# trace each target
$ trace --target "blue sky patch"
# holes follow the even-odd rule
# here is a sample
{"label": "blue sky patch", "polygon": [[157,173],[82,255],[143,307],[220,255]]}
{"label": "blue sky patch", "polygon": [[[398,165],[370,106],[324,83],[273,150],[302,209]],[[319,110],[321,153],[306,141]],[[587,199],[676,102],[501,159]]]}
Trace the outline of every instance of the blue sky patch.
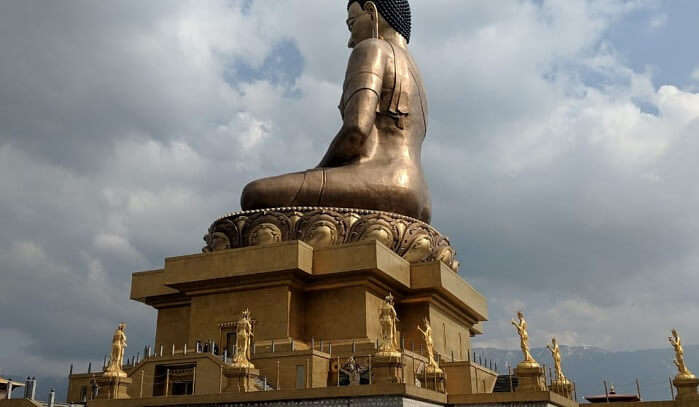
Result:
{"label": "blue sky patch", "polygon": [[281,86],[285,88],[285,96],[290,97],[301,97],[301,91],[296,88],[296,80],[300,77],[303,72],[304,66],[304,59],[300,51],[293,40],[283,40],[274,45],[260,66],[254,66],[242,59],[234,59],[226,68],[224,74],[224,79],[233,87],[237,87],[239,83],[246,83],[258,81],[267,81],[276,86]]}

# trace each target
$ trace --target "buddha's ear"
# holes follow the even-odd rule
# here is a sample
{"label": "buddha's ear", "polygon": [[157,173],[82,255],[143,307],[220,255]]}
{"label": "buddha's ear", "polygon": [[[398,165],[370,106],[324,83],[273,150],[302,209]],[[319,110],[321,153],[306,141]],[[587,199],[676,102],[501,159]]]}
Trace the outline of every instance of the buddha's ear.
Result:
{"label": "buddha's ear", "polygon": [[373,38],[379,38],[379,16],[377,8],[373,1],[367,1],[364,5],[364,10],[371,16],[372,22]]}

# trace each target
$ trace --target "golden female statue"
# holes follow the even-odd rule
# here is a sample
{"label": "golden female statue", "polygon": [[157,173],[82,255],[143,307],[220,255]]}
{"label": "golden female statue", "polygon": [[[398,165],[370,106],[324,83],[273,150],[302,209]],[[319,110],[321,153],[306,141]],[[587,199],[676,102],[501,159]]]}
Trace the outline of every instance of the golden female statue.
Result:
{"label": "golden female statue", "polygon": [[434,346],[432,334],[432,329],[426,316],[423,321],[425,325],[425,329],[423,331],[418,324],[417,329],[423,334],[426,345],[427,354],[428,358],[428,371],[435,371],[440,370],[437,362],[434,357]]}
{"label": "golden female statue", "polygon": [[240,320],[236,323],[236,340],[235,353],[232,362],[233,366],[239,368],[254,368],[254,365],[250,361],[250,350],[251,340],[254,335],[253,332],[253,328],[249,310],[246,309],[242,311]]}
{"label": "golden female statue", "polygon": [[674,363],[678,369],[678,373],[677,377],[682,378],[694,378],[695,376],[686,366],[684,359],[684,353],[683,348],[681,344],[681,340],[676,329],[672,329],[672,336],[668,337],[669,341],[673,347],[675,352],[675,356]]}
{"label": "golden female statue", "polygon": [[520,337],[520,344],[524,359],[520,364],[538,366],[538,364],[532,356],[529,350],[528,339],[527,324],[523,314],[520,310],[517,314],[519,322],[512,321],[512,325],[516,328],[517,332]]}
{"label": "golden female statue", "polygon": [[555,381],[559,382],[563,382],[567,381],[567,380],[563,373],[561,365],[561,359],[560,350],[557,342],[555,337],[553,337],[551,345],[547,345],[547,347],[551,353],[554,363],[555,373],[556,371]]}
{"label": "golden female statue", "polygon": [[388,211],[412,217],[430,223],[431,209],[429,194],[421,166],[421,146],[426,135],[428,110],[424,87],[418,68],[408,50],[411,28],[411,14],[408,0],[349,0],[347,25],[351,35],[348,46],[353,49],[348,64],[339,108],[343,123],[317,168],[254,181],[246,186],[241,197],[242,210],[300,206],[313,206],[353,208]]}
{"label": "golden female statue", "polygon": [[125,332],[126,324],[121,322],[115,331],[113,336],[111,353],[109,362],[104,372],[104,376],[121,377],[126,377],[127,375],[122,369],[124,353],[127,346],[127,339]]}
{"label": "golden female statue", "polygon": [[390,293],[385,298],[383,303],[380,308],[379,313],[379,321],[381,328],[381,335],[379,347],[377,354],[385,356],[400,356],[397,333],[397,323],[399,320],[394,305],[394,298]]}

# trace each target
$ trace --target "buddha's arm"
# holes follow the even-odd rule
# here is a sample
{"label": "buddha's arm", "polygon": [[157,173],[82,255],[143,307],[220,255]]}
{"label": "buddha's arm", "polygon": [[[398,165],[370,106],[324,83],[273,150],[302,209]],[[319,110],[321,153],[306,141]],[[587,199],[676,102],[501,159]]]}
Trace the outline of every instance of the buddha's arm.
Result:
{"label": "buddha's arm", "polygon": [[331,167],[344,165],[362,158],[367,149],[366,141],[374,128],[377,107],[380,97],[384,73],[386,53],[386,43],[381,40],[364,40],[352,52],[348,65],[342,99],[340,106],[343,118],[343,124],[318,167]]}

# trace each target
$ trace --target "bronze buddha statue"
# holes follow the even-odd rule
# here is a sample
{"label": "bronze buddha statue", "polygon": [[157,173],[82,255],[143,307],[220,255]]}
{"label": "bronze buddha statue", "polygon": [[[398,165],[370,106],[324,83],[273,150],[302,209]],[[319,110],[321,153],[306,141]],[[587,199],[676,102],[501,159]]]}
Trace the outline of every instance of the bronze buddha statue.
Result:
{"label": "bronze buddha statue", "polygon": [[421,166],[421,146],[426,134],[428,110],[424,87],[419,71],[407,48],[410,39],[411,15],[407,0],[351,0],[348,5],[347,24],[351,34],[348,46],[353,49],[349,60],[339,108],[344,123],[318,166],[310,170],[256,180],[246,186],[241,197],[242,210],[300,206],[352,208],[387,211],[415,218],[429,223],[431,216],[430,197]]}

